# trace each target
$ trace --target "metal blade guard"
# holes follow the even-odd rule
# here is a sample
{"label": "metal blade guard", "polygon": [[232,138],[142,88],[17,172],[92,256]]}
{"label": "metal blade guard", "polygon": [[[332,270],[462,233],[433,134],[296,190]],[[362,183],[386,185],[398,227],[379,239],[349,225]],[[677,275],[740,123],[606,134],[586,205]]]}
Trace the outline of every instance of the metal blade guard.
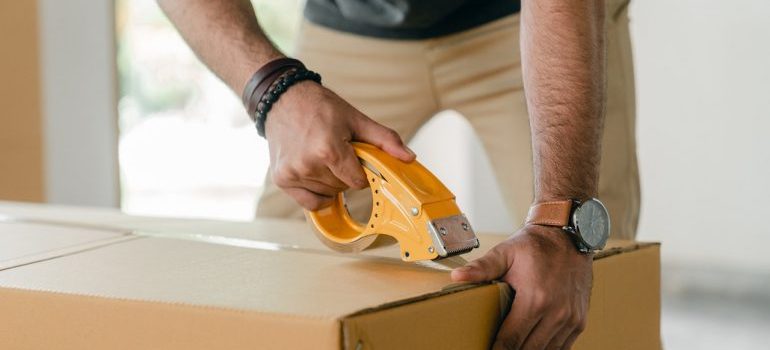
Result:
{"label": "metal blade guard", "polygon": [[353,143],[354,149],[362,164],[368,178],[373,201],[372,210],[369,220],[365,225],[354,220],[346,209],[344,196],[339,194],[332,205],[317,211],[307,212],[307,216],[315,227],[322,241],[334,250],[348,252],[361,250],[373,242],[376,235],[387,235],[392,237],[399,243],[402,261],[413,261],[437,259],[465,253],[479,246],[479,242],[467,219],[457,206],[454,195],[428,170],[418,162],[405,163],[389,155],[375,146],[362,143]]}

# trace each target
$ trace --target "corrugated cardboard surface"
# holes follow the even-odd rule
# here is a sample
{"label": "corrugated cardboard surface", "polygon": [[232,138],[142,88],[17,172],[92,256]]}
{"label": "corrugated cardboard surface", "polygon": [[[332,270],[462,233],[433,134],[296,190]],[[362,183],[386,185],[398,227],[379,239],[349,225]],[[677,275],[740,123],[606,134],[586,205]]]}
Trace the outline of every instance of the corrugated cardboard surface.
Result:
{"label": "corrugated cardboard surface", "polygon": [[[324,249],[303,224],[275,221],[239,225],[209,222],[203,231],[198,222],[188,221],[186,234],[181,220],[156,225],[165,229],[175,225],[174,232],[153,229],[148,222],[160,219],[132,218],[115,213],[59,208],[52,214],[51,208],[25,205],[15,211],[7,209],[14,204],[0,204],[0,214],[20,216],[23,211],[28,220],[39,222],[36,227],[0,224],[0,235],[22,239],[30,229],[37,235],[60,237],[63,228],[39,221],[66,221],[75,232],[79,219],[85,233],[117,221],[125,229],[134,219],[146,234],[107,243],[27,263],[0,271],[0,349],[154,348],[161,349],[261,348],[368,349],[448,348],[472,349],[488,347],[510,302],[510,289],[504,284],[451,286],[448,272],[401,262],[393,246],[359,255],[340,255]],[[622,247],[595,262],[594,287],[588,329],[576,348],[659,349],[659,325],[658,246],[618,243]],[[504,238],[497,235],[480,235],[485,249]]]}
{"label": "corrugated cardboard surface", "polygon": [[130,231],[109,231],[24,223],[6,222],[0,219],[0,255],[0,270],[6,269],[42,260],[49,259],[129,238]]}
{"label": "corrugated cardboard surface", "polygon": [[589,322],[586,330],[576,343],[575,349],[661,349],[660,330],[660,258],[658,245],[643,245],[637,249],[595,260],[594,265],[594,281],[589,312]]}

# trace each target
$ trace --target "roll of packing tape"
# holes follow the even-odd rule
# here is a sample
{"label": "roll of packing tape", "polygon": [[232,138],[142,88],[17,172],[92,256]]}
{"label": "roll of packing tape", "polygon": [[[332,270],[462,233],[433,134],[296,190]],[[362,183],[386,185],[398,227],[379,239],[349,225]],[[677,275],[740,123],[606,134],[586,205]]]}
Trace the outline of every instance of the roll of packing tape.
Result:
{"label": "roll of packing tape", "polygon": [[335,251],[345,253],[355,253],[360,252],[371,246],[377,239],[377,235],[366,236],[353,242],[344,244],[342,243],[335,242],[329,239],[313,224],[312,220],[308,217],[309,213],[305,210],[306,221],[317,238],[326,246]]}

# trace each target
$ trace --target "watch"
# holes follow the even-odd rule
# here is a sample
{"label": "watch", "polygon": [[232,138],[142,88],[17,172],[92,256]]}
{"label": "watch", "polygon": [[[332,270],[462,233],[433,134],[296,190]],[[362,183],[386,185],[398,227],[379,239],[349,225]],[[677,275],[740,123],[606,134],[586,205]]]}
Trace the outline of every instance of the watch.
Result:
{"label": "watch", "polygon": [[581,253],[589,253],[604,248],[610,233],[610,220],[608,212],[602,202],[594,198],[582,201],[574,199],[559,201],[552,201],[535,204],[530,208],[525,224],[529,224],[560,227],[568,234]]}

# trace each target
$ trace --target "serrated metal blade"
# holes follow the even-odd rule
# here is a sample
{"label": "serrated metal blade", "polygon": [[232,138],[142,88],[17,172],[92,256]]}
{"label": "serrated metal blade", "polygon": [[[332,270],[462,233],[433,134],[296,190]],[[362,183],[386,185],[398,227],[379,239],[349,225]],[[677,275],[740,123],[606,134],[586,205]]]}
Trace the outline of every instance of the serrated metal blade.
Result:
{"label": "serrated metal blade", "polygon": [[423,266],[438,270],[450,271],[456,268],[464,266],[469,262],[461,256],[457,255],[458,256],[453,256],[434,260],[416,261],[415,263],[419,264]]}

